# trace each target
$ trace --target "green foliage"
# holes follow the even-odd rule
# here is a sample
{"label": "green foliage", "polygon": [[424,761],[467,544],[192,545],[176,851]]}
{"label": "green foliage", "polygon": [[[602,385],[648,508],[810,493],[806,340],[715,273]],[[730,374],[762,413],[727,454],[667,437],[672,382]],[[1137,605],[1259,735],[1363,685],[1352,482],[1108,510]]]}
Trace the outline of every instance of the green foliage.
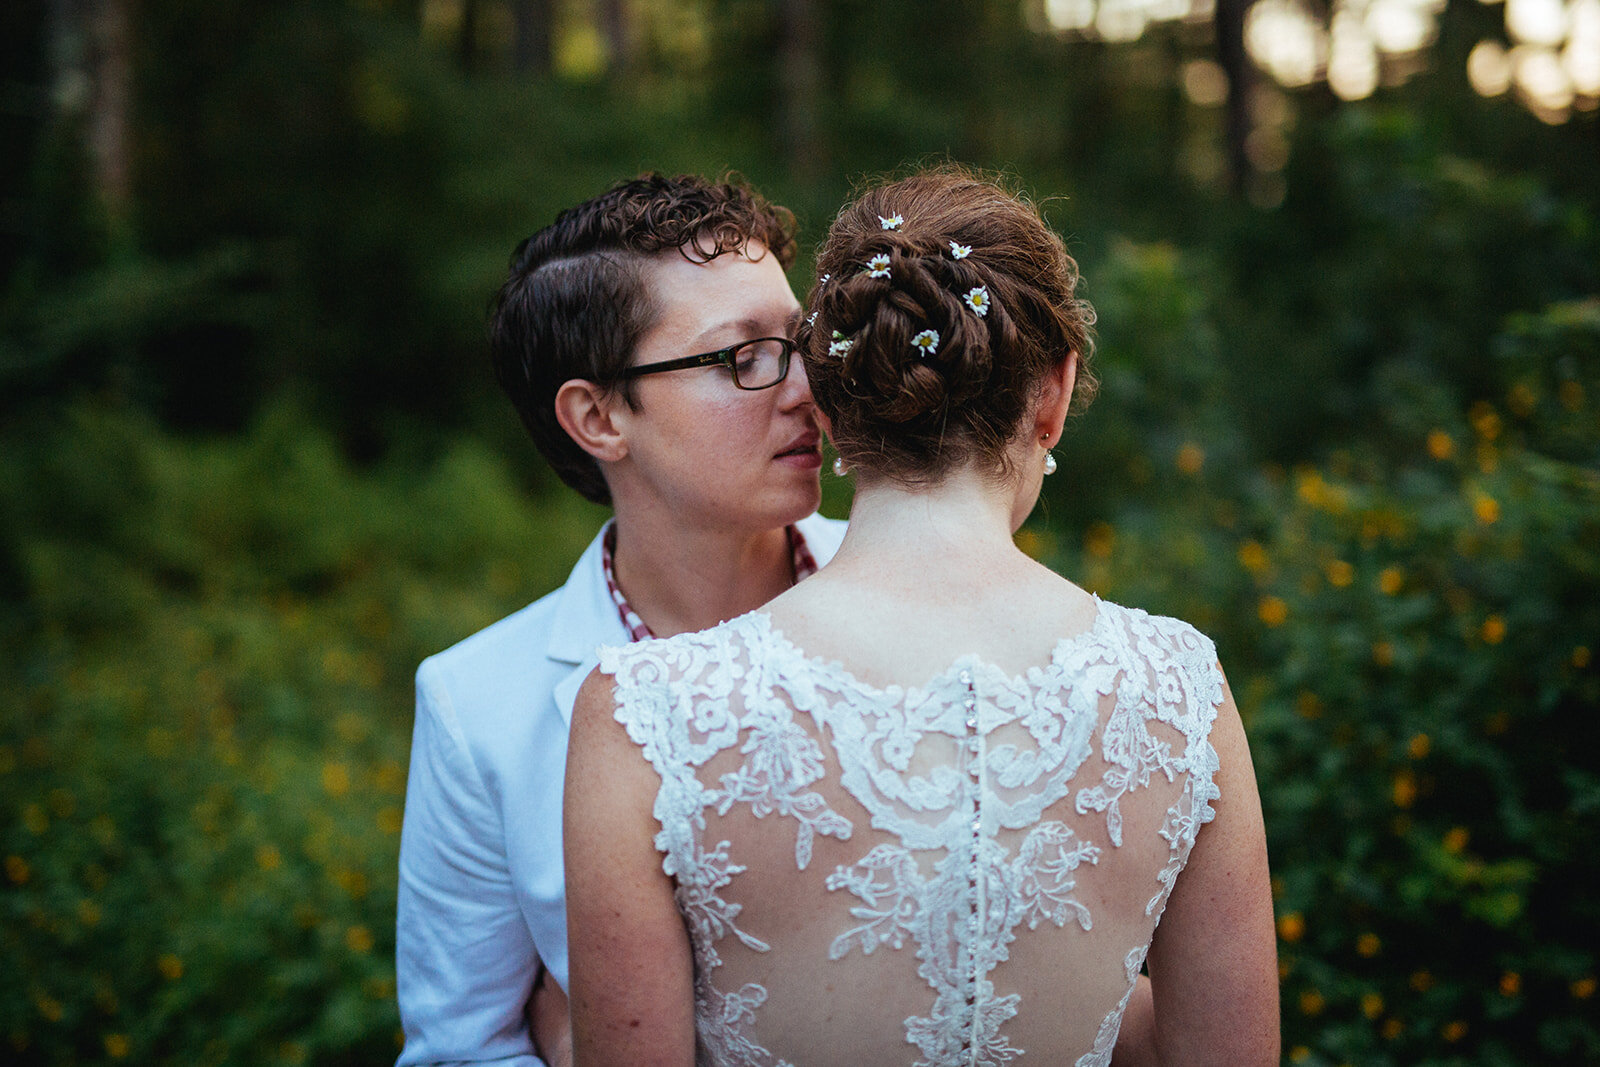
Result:
{"label": "green foliage", "polygon": [[20,596],[5,619],[3,673],[11,699],[0,729],[0,970],[0,1034],[9,1062],[270,1063],[385,1062],[397,1050],[392,952],[395,864],[407,759],[411,674],[418,660],[560,582],[595,523],[595,510],[566,498],[538,508],[523,499],[498,460],[463,444],[420,471],[387,469],[356,475],[296,411],[275,409],[238,441],[193,444],[166,437],[141,418],[85,406],[60,422],[14,437],[0,490],[6,571]]}
{"label": "green foliage", "polygon": [[[454,64],[455,55],[492,56],[507,8],[483,2],[479,41],[450,41],[460,4],[283,0],[236,6],[153,0],[133,6],[133,202],[101,203],[81,109],[51,71],[59,26],[37,4],[5,9],[7,159],[0,167],[0,605],[0,969],[0,1049],[21,1063],[381,1063],[393,1053],[392,883],[415,663],[560,582],[600,515],[552,485],[489,383],[481,315],[516,241],[617,178],[645,170],[740,171],[801,216],[803,259],[858,176],[946,155],[1019,174],[1080,258],[1099,321],[1100,398],[1070,431],[1025,545],[1075,579],[1117,600],[1185,617],[1216,637],[1253,736],[1277,880],[1287,1051],[1292,1062],[1339,1064],[1576,1063],[1598,1059],[1593,903],[1600,622],[1600,216],[1594,112],[1549,129],[1510,101],[1480,102],[1459,79],[1466,50],[1499,10],[1450,4],[1441,31],[1449,63],[1356,107],[1308,93],[1264,96],[1257,118],[1291,146],[1276,207],[1225,201],[1204,162],[1222,158],[1222,111],[1185,102],[1180,65],[1206,52],[1186,25],[1120,47],[1035,34],[1015,0],[816,4],[816,69],[788,68],[778,4],[633,2],[638,54],[610,72],[585,5],[559,4],[556,76],[533,80]],[[845,513],[849,483],[824,477],[828,513]]]}
{"label": "green foliage", "polygon": [[1338,1064],[1582,1063],[1600,1056],[1600,1029],[1593,1021],[1597,955],[1580,932],[1598,927],[1600,911],[1588,889],[1600,874],[1591,843],[1600,832],[1595,752],[1600,749],[1600,596],[1600,422],[1593,407],[1600,388],[1600,305],[1588,300],[1515,317],[1491,344],[1504,402],[1451,410],[1449,400],[1401,394],[1388,440],[1409,440],[1405,452],[1337,452],[1326,463],[1244,478],[1190,461],[1153,522],[1148,506],[1091,526],[1082,546],[1059,551],[1055,563],[1105,594],[1195,620],[1215,636],[1251,734],[1266,816],[1278,904],[1286,1048],[1295,1062]]}

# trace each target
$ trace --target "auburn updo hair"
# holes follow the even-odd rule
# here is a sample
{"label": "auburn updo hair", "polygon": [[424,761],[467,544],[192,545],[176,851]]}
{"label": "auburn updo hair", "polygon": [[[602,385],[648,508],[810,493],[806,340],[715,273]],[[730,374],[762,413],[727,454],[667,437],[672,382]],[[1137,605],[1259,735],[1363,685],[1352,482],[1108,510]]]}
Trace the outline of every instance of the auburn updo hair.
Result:
{"label": "auburn updo hair", "polygon": [[[1073,408],[1080,411],[1094,395],[1096,384],[1091,368],[1093,309],[1076,295],[1078,266],[1032,204],[1016,193],[961,167],[943,166],[869,188],[835,218],[817,260],[818,278],[798,340],[815,401],[831,422],[831,436],[843,460],[865,473],[912,485],[934,483],[950,471],[973,463],[996,475],[1009,475],[1007,452],[1048,371],[1065,359],[1078,360]],[[936,348],[917,347],[913,341],[929,329],[938,335]],[[975,289],[986,308],[981,316],[967,300]]]}

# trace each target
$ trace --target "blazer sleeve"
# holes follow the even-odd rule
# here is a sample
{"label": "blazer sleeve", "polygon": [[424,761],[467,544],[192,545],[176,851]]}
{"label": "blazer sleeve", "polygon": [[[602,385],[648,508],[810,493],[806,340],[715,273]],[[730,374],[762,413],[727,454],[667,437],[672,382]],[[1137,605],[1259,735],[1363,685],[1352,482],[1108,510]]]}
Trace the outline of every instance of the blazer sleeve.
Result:
{"label": "blazer sleeve", "polygon": [[399,860],[396,944],[397,995],[405,1040],[398,1067],[427,1064],[490,1063],[522,1067],[545,1067],[534,1051],[526,1020],[526,1006],[539,962],[534,943],[513,891],[501,813],[480,772],[457,719],[443,670],[432,659],[421,664],[416,679],[416,712]]}

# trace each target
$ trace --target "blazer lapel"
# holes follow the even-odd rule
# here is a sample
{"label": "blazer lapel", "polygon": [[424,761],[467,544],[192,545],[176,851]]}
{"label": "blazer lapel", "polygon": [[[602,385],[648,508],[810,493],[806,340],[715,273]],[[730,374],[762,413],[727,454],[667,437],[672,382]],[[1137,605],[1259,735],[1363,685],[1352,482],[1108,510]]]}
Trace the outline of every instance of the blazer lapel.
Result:
{"label": "blazer lapel", "polygon": [[570,725],[573,704],[581,684],[598,663],[597,649],[603,645],[620,645],[628,643],[628,636],[606,585],[601,564],[601,547],[608,523],[597,535],[580,558],[562,589],[554,614],[546,656],[555,663],[568,664],[570,668],[553,688],[552,695],[564,721]]}

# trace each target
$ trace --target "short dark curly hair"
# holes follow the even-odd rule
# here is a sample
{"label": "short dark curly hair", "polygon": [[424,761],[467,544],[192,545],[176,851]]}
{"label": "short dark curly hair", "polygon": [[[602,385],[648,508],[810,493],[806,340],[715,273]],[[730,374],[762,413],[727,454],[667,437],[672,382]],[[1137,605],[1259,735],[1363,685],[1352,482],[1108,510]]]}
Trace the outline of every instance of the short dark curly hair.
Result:
{"label": "short dark curly hair", "polygon": [[565,483],[593,502],[610,505],[610,491],[596,462],[569,437],[557,421],[553,402],[562,384],[582,378],[634,401],[622,372],[631,363],[636,346],[659,314],[645,283],[644,268],[647,257],[674,250],[696,262],[743,250],[752,241],[761,242],[786,270],[796,258],[795,220],[790,210],[770,203],[732,174],[716,182],[692,174],[670,177],[648,172],[560,213],[550,225],[520,242],[511,259],[509,275],[494,301],[490,319],[490,350],[496,376],[542,454]]}
{"label": "short dark curly hair", "polygon": [[997,474],[1009,474],[1007,452],[1048,371],[1070,357],[1078,362],[1073,408],[1082,409],[1098,386],[1091,368],[1093,308],[1077,296],[1078,266],[1032,204],[996,182],[959,166],[947,165],[871,187],[840,211],[817,258],[821,280],[811,295],[812,316],[799,333],[800,350],[817,406],[830,420],[832,441],[845,461],[869,473],[910,485],[934,483],[951,470],[972,463]]}

